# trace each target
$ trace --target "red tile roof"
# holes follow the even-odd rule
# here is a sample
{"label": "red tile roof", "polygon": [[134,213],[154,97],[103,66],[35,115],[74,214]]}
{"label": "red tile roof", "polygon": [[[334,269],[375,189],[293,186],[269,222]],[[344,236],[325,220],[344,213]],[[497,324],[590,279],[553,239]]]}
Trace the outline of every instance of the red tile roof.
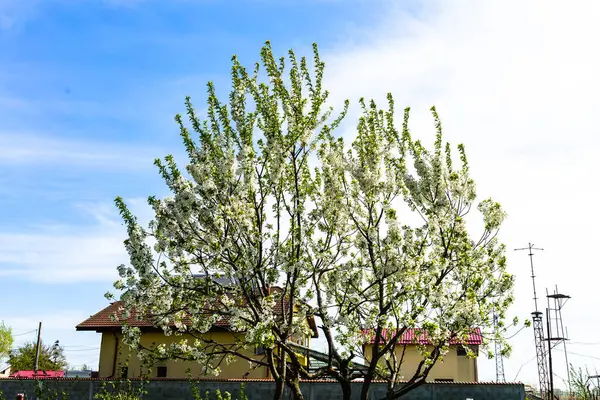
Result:
{"label": "red tile roof", "polygon": [[[106,330],[110,330],[116,328],[120,328],[125,323],[129,326],[144,328],[150,328],[155,327],[147,319],[138,319],[135,309],[131,310],[129,318],[126,319],[122,318],[122,311],[118,311],[124,304],[120,301],[112,303],[108,306],[76,326],[76,329],[80,331],[91,330],[101,331]],[[225,328],[229,326],[228,320],[222,319],[214,325]],[[113,315],[117,315],[118,319],[113,321]]]}
{"label": "red tile roof", "polygon": [[61,378],[65,376],[65,371],[43,371],[41,370],[37,371],[37,375],[33,370],[22,370],[10,375],[10,377],[19,378],[31,378],[38,377],[57,378]]}
{"label": "red tile roof", "polygon": [[[426,334],[417,335],[418,331],[417,329],[409,328],[403,334],[397,343],[398,345],[413,344],[430,344]],[[465,342],[454,338],[450,342],[451,345],[461,344],[466,345],[482,345],[482,338],[480,328],[474,328]],[[382,343],[386,341],[393,336],[396,330],[390,330],[384,329],[382,332]],[[374,334],[370,339],[368,343],[372,345],[375,341]],[[367,331],[362,331],[366,334],[370,333]]]}
{"label": "red tile roof", "polygon": [[[118,309],[123,306],[123,302],[118,301],[113,303],[76,326],[76,330],[81,331],[95,331],[100,332],[120,329],[125,322],[129,326],[151,329],[156,329],[152,323],[146,319],[138,319],[135,309],[131,310],[129,318],[126,319],[122,318],[122,313]],[[229,321],[229,317],[223,316],[212,326],[217,329],[228,329],[230,326]],[[319,337],[315,321],[313,317],[309,317],[308,320],[309,325],[313,332],[313,338]],[[281,313],[281,306],[275,307],[275,311]],[[184,323],[189,324],[190,320],[184,317]],[[118,316],[118,320],[113,320],[114,313]]]}

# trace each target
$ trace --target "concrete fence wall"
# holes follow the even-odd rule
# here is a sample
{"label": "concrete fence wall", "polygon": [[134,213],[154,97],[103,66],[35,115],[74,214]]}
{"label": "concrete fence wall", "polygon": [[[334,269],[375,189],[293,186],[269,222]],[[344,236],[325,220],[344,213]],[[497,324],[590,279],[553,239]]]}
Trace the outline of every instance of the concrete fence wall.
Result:
{"label": "concrete fence wall", "polygon": [[[107,391],[112,387],[109,381],[89,379],[51,379],[38,381],[30,379],[0,379],[0,390],[3,394],[2,400],[15,400],[17,393],[24,393],[27,400],[93,400],[96,394],[101,393],[104,385]],[[408,393],[401,400],[525,400],[525,395],[523,384],[487,384],[435,383],[425,384]],[[216,390],[232,393],[232,400],[237,400],[242,383],[244,386],[244,392],[249,400],[272,399],[275,384],[271,381],[235,381],[201,380],[193,383],[203,397],[208,390],[214,400]],[[194,400],[191,383],[184,380],[151,380],[143,383],[146,393],[143,400]],[[301,388],[307,400],[337,400],[342,398],[340,387],[336,382],[302,382]],[[369,398],[374,399],[385,399],[386,385],[381,383],[373,383]],[[352,390],[354,400],[360,398],[361,382],[354,382]],[[130,381],[134,387],[141,384],[141,381]],[[290,393],[286,391],[285,399],[292,399]],[[127,384],[116,382],[112,382],[117,386]],[[38,398],[35,392],[43,394]]]}

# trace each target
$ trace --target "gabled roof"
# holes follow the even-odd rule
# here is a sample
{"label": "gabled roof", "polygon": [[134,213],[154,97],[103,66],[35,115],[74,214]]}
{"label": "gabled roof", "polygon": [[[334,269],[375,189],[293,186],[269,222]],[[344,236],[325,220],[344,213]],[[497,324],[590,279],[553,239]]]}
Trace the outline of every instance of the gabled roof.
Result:
{"label": "gabled roof", "polygon": [[[149,330],[156,329],[152,323],[147,319],[138,319],[135,309],[131,310],[129,318],[125,319],[121,317],[121,313],[118,308],[123,307],[124,303],[119,301],[113,303],[76,326],[76,330],[81,331],[94,331],[101,332],[119,330],[125,322],[129,326],[136,327]],[[223,315],[213,326],[213,330],[227,330],[230,328],[229,317]],[[318,337],[318,332],[314,318],[309,316],[307,319],[310,327],[313,332],[312,338]],[[280,302],[275,307],[275,312],[282,314],[282,307]],[[190,324],[190,319],[184,318],[184,323]],[[112,319],[115,313],[118,317],[117,321]]]}
{"label": "gabled roof", "polygon": [[[398,340],[397,344],[399,345],[420,344],[422,345],[431,344],[425,333],[418,334],[418,329],[410,328],[403,333],[402,337]],[[482,338],[480,328],[474,328],[465,341],[462,341],[455,338],[450,340],[450,345],[456,345],[460,344],[465,345],[481,345],[483,341]],[[386,342],[398,331],[385,329],[382,332],[382,343]],[[375,340],[374,335],[372,335],[367,344],[374,344]],[[368,334],[370,332],[365,329],[364,333]]]}
{"label": "gabled roof", "polygon": [[[108,331],[121,328],[123,324],[127,324],[129,326],[143,328],[153,328],[154,326],[147,319],[138,319],[135,309],[131,310],[129,318],[125,319],[121,317],[121,312],[118,310],[124,306],[124,304],[121,300],[113,303],[76,326],[76,330],[81,331],[95,331],[99,332]],[[229,322],[225,319],[223,319],[214,324],[218,327],[226,328],[229,327]],[[113,315],[117,315],[118,319],[113,321]]]}

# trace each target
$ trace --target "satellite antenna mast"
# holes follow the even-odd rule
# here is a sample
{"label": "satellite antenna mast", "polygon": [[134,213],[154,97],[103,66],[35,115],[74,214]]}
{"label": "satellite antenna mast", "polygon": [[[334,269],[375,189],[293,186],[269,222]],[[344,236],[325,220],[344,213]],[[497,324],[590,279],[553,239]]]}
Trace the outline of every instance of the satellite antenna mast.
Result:
{"label": "satellite antenna mast", "polygon": [[[567,383],[569,392],[569,396],[573,394],[571,383],[570,366],[568,359],[567,353],[566,342],[568,340],[568,333],[567,328],[563,324],[562,313],[562,309],[567,300],[568,299],[564,299],[564,301],[555,299],[555,310],[558,313],[557,318],[559,322],[560,326],[560,333],[558,333],[559,327],[557,323],[557,336],[565,338],[563,341],[563,347],[565,358],[565,363],[567,374]],[[555,294],[559,294],[558,288],[559,287],[555,286]]]}
{"label": "satellite antenna mast", "polygon": [[[567,301],[571,298],[570,296],[559,292],[557,286],[555,286],[555,290],[553,294],[549,294],[546,289],[548,306],[546,310],[547,317],[548,347],[548,358],[550,382],[550,392],[553,396],[553,387],[554,389],[552,369],[553,371],[552,349],[562,342],[565,353],[565,361],[567,369],[567,381],[568,389],[571,396],[571,386],[569,368],[566,347],[566,340],[568,340],[566,336],[562,318],[562,309]],[[553,319],[556,321],[556,331],[555,336],[551,327]],[[553,300],[554,306],[552,308],[550,301]],[[554,310],[555,318],[552,318],[552,313]],[[553,342],[558,342],[554,344]]]}
{"label": "satellite antenna mast", "polygon": [[542,248],[535,248],[533,244],[529,242],[528,247],[515,249],[514,251],[529,250],[528,254],[530,259],[531,275],[533,286],[534,301],[535,309],[532,313],[532,320],[536,351],[536,356],[538,368],[539,385],[541,397],[546,398],[549,393],[549,378],[546,358],[546,354],[544,334],[542,312],[539,311],[538,307],[533,260],[534,250],[538,251],[542,251]]}
{"label": "satellite antenna mast", "polygon": [[[501,345],[499,340],[495,336],[494,342],[495,350],[496,372],[496,382],[506,382],[505,377],[503,361],[503,358],[501,350]],[[493,318],[493,322],[494,326],[495,334],[498,335],[499,328],[498,323],[498,314],[494,311]]]}

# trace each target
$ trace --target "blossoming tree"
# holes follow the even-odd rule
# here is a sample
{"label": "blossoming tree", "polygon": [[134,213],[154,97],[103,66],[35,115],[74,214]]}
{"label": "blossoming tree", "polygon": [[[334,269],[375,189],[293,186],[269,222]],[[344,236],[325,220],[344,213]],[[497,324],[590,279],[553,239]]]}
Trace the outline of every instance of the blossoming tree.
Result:
{"label": "blossoming tree", "polygon": [[[477,205],[483,224],[481,236],[474,241],[467,228],[467,215],[475,201],[475,184],[471,178],[464,148],[459,145],[460,164],[455,168],[450,145],[443,142],[441,123],[436,111],[432,108],[437,135],[431,152],[419,141],[413,140],[408,129],[409,109],[405,110],[402,130],[398,131],[394,122],[394,103],[390,94],[388,111],[382,111],[372,102],[368,105],[361,99],[363,113],[357,127],[357,136],[348,151],[341,140],[329,135],[318,153],[328,181],[322,189],[326,199],[318,203],[318,217],[327,235],[335,238],[327,248],[329,254],[343,256],[325,266],[316,262],[311,288],[316,294],[315,313],[321,318],[331,357],[340,367],[333,373],[349,399],[350,379],[357,370],[351,366],[355,355],[368,361],[368,369],[359,371],[364,377],[360,398],[367,399],[373,378],[388,380],[388,398],[398,398],[424,382],[435,363],[442,359],[452,341],[466,340],[475,328],[489,329],[494,309],[503,316],[512,301],[513,278],[505,269],[504,246],[495,238],[505,215],[499,204],[488,198]],[[407,329],[417,330],[432,346],[419,346],[422,359],[416,370],[406,370],[395,349]],[[363,354],[363,344],[373,342],[372,354]],[[409,225],[411,214],[418,216],[420,223]]]}
{"label": "blossoming tree", "polygon": [[[306,59],[297,60],[291,51],[289,81],[284,74],[284,59],[276,60],[267,44],[261,52],[262,70],[259,65],[250,74],[234,57],[229,107],[218,100],[213,86],[209,83],[208,120],[200,122],[188,97],[187,110],[193,133],[188,130],[180,116],[176,117],[190,161],[185,175],[170,156],[155,162],[174,196],[165,199],[149,198],[156,216],[148,228],[142,227],[119,197],[116,202],[127,225],[129,237],[125,243],[130,255],[130,265],[118,268],[122,279],[115,283],[116,289],[124,291],[125,312],[134,308],[137,315],[148,317],[167,334],[186,332],[198,337],[194,344],[184,341],[169,347],[159,346],[155,349],[140,349],[145,357],[181,358],[197,360],[205,365],[208,373],[218,371],[218,364],[232,357],[244,357],[251,363],[268,367],[277,384],[276,398],[281,396],[286,378],[288,357],[282,356],[286,351],[297,361],[295,354],[286,345],[293,336],[309,334],[306,319],[307,304],[302,301],[302,289],[306,287],[309,275],[305,250],[315,231],[308,218],[312,195],[318,188],[309,160],[315,149],[319,130],[329,131],[338,126],[341,117],[328,122],[331,111],[323,109],[327,94],[322,87],[323,64],[315,51],[315,75],[310,75]],[[242,333],[238,342],[230,346],[208,341],[203,336],[217,320],[227,318],[233,330]],[[245,356],[242,349],[260,346],[266,350],[266,361]],[[131,346],[139,346],[140,331],[126,326],[125,335]],[[299,397],[298,373],[290,383]],[[258,80],[261,72],[268,76],[268,83]],[[152,249],[147,239],[155,241]],[[198,280],[198,275],[212,278]],[[302,94],[308,88],[308,98]]]}
{"label": "blossoming tree", "polygon": [[[176,118],[189,159],[186,171],[180,170],[172,156],[155,162],[173,195],[163,199],[149,197],[156,216],[148,227],[141,226],[120,197],[115,200],[128,229],[127,247],[131,265],[118,267],[121,278],[114,287],[121,291],[125,314],[132,309],[168,334],[189,333],[197,339],[149,349],[140,347],[140,332],[134,327],[124,327],[125,340],[150,363],[155,357],[194,360],[204,364],[206,373],[218,373],[219,364],[235,356],[247,359],[251,365],[268,367],[276,383],[275,398],[281,398],[286,383],[298,399],[303,397],[298,381],[303,378],[329,377],[339,381],[345,399],[350,399],[355,357],[366,358],[361,398],[367,399],[373,379],[387,379],[389,399],[399,397],[423,383],[434,364],[443,357],[451,340],[466,337],[474,327],[490,327],[492,308],[502,316],[511,302],[512,277],[505,272],[504,248],[495,238],[505,214],[497,203],[487,199],[476,206],[483,219],[483,234],[475,241],[467,230],[466,217],[475,201],[475,185],[470,176],[464,149],[459,146],[460,166],[454,167],[450,146],[443,143],[441,124],[433,108],[437,134],[432,151],[413,139],[408,129],[408,109],[401,130],[396,129],[392,96],[387,112],[363,101],[356,137],[349,148],[334,132],[347,112],[347,101],[338,117],[325,104],[329,93],[322,88],[324,65],[314,47],[314,72],[290,51],[288,72],[283,58],[276,60],[267,42],[261,53],[261,62],[250,73],[233,57],[232,86],[228,105],[219,102],[213,84],[208,84],[207,120],[200,121],[188,97],[186,102],[191,131],[179,114]],[[309,331],[305,316],[316,315],[327,343],[329,361],[318,371],[307,371],[290,340]],[[406,383],[398,384],[403,361],[395,358],[394,347],[408,328],[419,328],[433,344],[433,350],[422,349],[423,361]],[[236,343],[225,345],[210,341],[203,334],[224,317],[238,337]],[[243,349],[263,346],[267,357],[257,359],[247,356]],[[362,354],[362,343],[373,337],[375,345],[371,355]],[[406,222],[412,213],[420,218],[416,225]]]}

